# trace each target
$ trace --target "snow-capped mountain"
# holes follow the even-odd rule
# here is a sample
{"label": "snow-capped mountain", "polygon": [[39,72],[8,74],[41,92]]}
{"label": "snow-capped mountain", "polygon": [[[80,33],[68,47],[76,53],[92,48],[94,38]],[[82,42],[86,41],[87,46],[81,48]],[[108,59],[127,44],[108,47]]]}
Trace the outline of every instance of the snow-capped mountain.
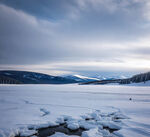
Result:
{"label": "snow-capped mountain", "polygon": [[87,82],[81,84],[113,84],[111,83],[115,84],[113,83],[118,84],[131,84],[138,85],[135,83],[139,83],[137,84],[142,83],[139,85],[143,85],[144,82],[144,85],[149,85],[150,83],[150,72],[146,72],[148,73],[143,73],[135,75],[129,78],[120,77],[117,79],[118,78],[114,79],[116,78],[110,79],[105,79],[97,81]]}
{"label": "snow-capped mountain", "polygon": [[41,73],[32,72],[24,71],[18,71],[6,70],[4,71],[0,71],[0,83],[5,84],[65,84],[72,83],[76,83],[78,82],[72,79],[62,77],[58,76],[54,76]]}
{"label": "snow-capped mountain", "polygon": [[120,75],[116,76],[97,76],[98,79],[103,80],[109,80],[122,79],[126,79],[127,77],[123,75],[118,76]]}
{"label": "snow-capped mountain", "polygon": [[62,77],[70,79],[77,81],[78,82],[89,82],[94,81],[98,81],[101,79],[89,77],[76,74],[74,75],[67,75]]}

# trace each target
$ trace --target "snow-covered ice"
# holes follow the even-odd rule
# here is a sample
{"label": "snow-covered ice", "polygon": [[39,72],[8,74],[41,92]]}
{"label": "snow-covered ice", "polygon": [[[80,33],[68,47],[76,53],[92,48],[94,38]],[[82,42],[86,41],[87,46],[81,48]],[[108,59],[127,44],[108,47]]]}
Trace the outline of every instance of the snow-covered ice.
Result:
{"label": "snow-covered ice", "polygon": [[103,137],[103,134],[98,131],[98,128],[93,128],[95,129],[91,129],[87,131],[85,131],[82,133],[82,137]]}
{"label": "snow-covered ice", "polygon": [[[67,123],[67,127],[73,130],[75,130],[80,127],[86,129],[87,131],[82,132],[82,137],[114,136],[134,137],[132,136],[141,137],[146,137],[150,136],[150,87],[138,86],[130,86],[108,85],[82,85],[70,84],[68,85],[1,85],[0,88],[0,136],[4,137],[13,136],[17,134],[26,135],[30,135],[36,133],[36,129],[46,127],[52,126],[56,126],[65,122]],[[55,137],[67,137],[70,136],[58,132],[53,135]],[[102,128],[107,127],[111,129],[119,129],[111,133],[106,129]]]}
{"label": "snow-covered ice", "polygon": [[72,122],[74,121],[67,123],[67,128],[71,130],[76,130],[80,127],[79,126],[78,122]]}
{"label": "snow-covered ice", "polygon": [[70,136],[63,133],[57,132],[55,134],[50,137],[78,137],[80,136],[70,135]]}

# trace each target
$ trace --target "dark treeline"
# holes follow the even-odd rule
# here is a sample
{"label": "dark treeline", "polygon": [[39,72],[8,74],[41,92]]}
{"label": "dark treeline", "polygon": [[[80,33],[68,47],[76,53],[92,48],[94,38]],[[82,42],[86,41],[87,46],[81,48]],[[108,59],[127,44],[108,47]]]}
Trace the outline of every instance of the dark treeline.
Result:
{"label": "dark treeline", "polygon": [[127,84],[134,83],[145,82],[149,80],[150,80],[150,72],[145,73],[139,74],[133,76],[130,78],[120,80],[120,84]]}
{"label": "dark treeline", "polygon": [[0,84],[23,84],[21,82],[12,78],[4,76],[1,76],[0,79]]}
{"label": "dark treeline", "polygon": [[148,72],[146,73],[138,74],[131,77],[132,78],[121,79],[107,80],[103,80],[90,82],[80,83],[83,84],[107,84],[111,83],[126,84],[137,83],[141,82],[145,82],[149,80],[150,80],[150,72]]}

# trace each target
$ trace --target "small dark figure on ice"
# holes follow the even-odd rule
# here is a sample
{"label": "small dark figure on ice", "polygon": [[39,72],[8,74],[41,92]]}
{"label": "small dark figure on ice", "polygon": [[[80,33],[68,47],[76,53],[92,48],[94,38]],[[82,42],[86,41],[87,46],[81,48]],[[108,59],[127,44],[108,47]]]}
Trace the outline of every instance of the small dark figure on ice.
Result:
{"label": "small dark figure on ice", "polygon": [[129,98],[129,100],[132,100],[132,98]]}

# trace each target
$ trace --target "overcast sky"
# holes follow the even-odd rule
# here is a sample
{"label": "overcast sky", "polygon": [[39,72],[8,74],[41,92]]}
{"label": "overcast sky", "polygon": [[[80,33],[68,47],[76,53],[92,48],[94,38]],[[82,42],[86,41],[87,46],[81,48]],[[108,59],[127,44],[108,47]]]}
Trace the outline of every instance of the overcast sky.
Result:
{"label": "overcast sky", "polygon": [[8,69],[27,70],[47,73],[55,75],[70,74],[69,73],[87,75],[126,75],[149,71],[150,69],[150,0],[29,0],[0,0],[0,69]]}

